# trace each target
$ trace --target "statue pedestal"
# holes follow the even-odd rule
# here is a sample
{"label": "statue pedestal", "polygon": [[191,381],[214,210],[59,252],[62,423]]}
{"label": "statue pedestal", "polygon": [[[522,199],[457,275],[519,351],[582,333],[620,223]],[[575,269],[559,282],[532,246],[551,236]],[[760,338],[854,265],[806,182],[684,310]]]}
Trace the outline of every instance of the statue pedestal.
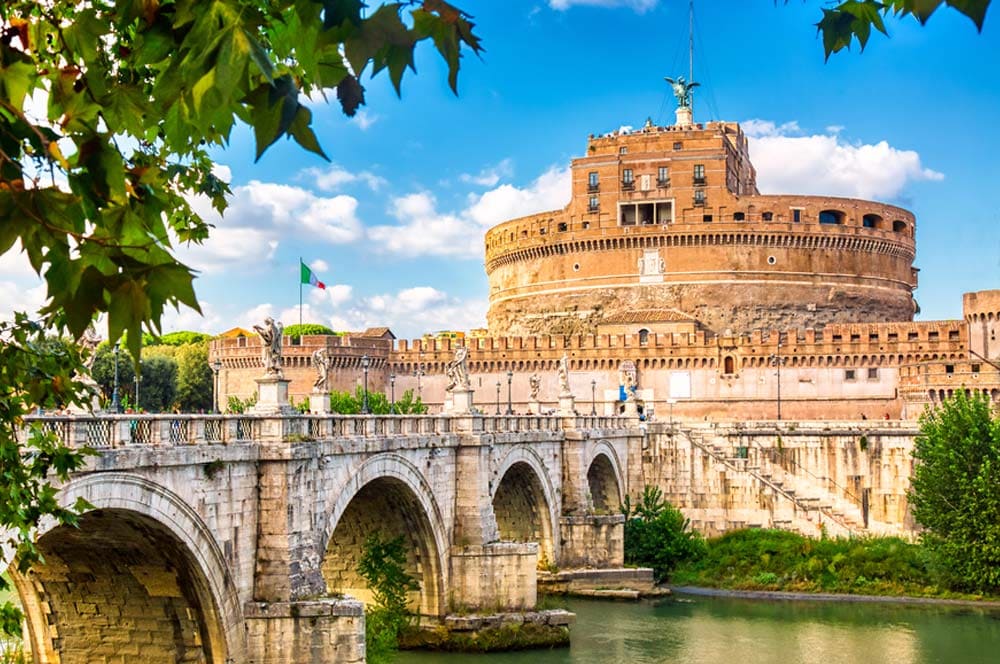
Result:
{"label": "statue pedestal", "polygon": [[269,376],[255,379],[258,386],[258,401],[248,412],[255,414],[293,414],[297,411],[289,405],[288,388],[290,380],[274,376]]}
{"label": "statue pedestal", "polygon": [[533,415],[540,415],[542,411],[541,404],[537,399],[531,399],[528,404],[528,412]]}
{"label": "statue pedestal", "polygon": [[571,394],[560,394],[559,399],[559,414],[565,416],[570,416],[575,415],[575,397]]}
{"label": "statue pedestal", "polygon": [[466,390],[457,388],[451,392],[451,402],[449,414],[458,415],[471,414],[473,406],[473,396],[474,392],[470,389]]}
{"label": "statue pedestal", "polygon": [[676,126],[685,127],[693,124],[693,113],[691,107],[678,107],[675,112],[676,118]]}
{"label": "statue pedestal", "polygon": [[314,392],[309,395],[309,409],[312,414],[327,414],[332,412],[330,400],[330,393],[326,392]]}
{"label": "statue pedestal", "polygon": [[91,398],[90,408],[82,407],[76,404],[71,405],[66,409],[72,414],[82,414],[99,413],[104,412],[100,403],[100,390],[98,384],[90,376],[82,376],[79,381],[95,391]]}
{"label": "statue pedestal", "polygon": [[634,398],[630,398],[624,402],[624,410],[623,415],[627,417],[638,417],[637,403]]}

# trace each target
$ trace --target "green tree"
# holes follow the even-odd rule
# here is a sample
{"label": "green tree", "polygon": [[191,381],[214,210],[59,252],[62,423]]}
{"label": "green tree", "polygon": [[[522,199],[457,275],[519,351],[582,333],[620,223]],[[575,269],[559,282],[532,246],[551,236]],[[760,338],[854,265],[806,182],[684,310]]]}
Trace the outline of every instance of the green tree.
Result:
{"label": "green tree", "polygon": [[911,16],[923,24],[943,5],[955,10],[969,18],[981,32],[991,0],[844,0],[832,7],[822,9],[822,17],[816,26],[822,35],[824,51],[827,58],[832,54],[849,48],[856,39],[862,51],[869,40],[873,28],[888,36],[884,18],[890,14],[897,17]]}
{"label": "green tree", "polygon": [[[396,414],[421,414],[427,412],[427,406],[418,398],[414,399],[412,390],[406,390],[401,397],[395,404],[395,408],[391,408],[391,403],[386,393],[369,390],[368,395],[368,405],[370,414],[390,414],[391,410]],[[357,414],[361,412],[364,396],[363,386],[357,386],[354,393],[343,391],[333,391],[330,396],[332,412],[342,414]]]}
{"label": "green tree", "polygon": [[208,341],[202,341],[197,343],[189,343],[179,347],[175,356],[177,367],[176,401],[180,409],[185,412],[212,411],[213,382],[214,375],[208,361]]}
{"label": "green tree", "polygon": [[956,394],[922,416],[913,454],[915,461],[909,497],[915,519],[923,528],[922,541],[936,555],[941,572],[952,585],[960,589],[994,593],[1000,590],[1000,480],[1000,417],[994,413],[989,398],[979,393],[969,396],[959,389]]}
{"label": "green tree", "polygon": [[664,580],[679,562],[700,558],[705,552],[705,543],[700,534],[690,529],[690,523],[679,510],[663,500],[662,492],[658,487],[646,485],[640,500],[633,505],[631,499],[627,495],[621,509],[625,516],[624,549],[626,563],[651,567],[657,582]]}
{"label": "green tree", "polygon": [[294,324],[286,326],[283,333],[297,341],[302,335],[323,335],[340,336],[341,334],[324,325],[308,323],[302,324]]}
{"label": "green tree", "polygon": [[[206,342],[211,339],[211,335],[203,333],[191,331],[178,331],[170,333],[164,335],[157,340],[159,344],[170,346],[182,346]],[[144,341],[144,345],[152,345],[153,341]]]}
{"label": "green tree", "polygon": [[414,398],[414,393],[412,389],[407,389],[403,394],[395,403],[395,412],[398,414],[423,414],[427,412],[427,407],[419,397]]}
{"label": "green tree", "polygon": [[373,595],[374,605],[366,608],[366,644],[368,662],[379,664],[390,661],[397,648],[400,633],[409,623],[411,615],[407,607],[407,593],[419,590],[419,583],[405,570],[406,554],[403,536],[385,540],[379,531],[369,535],[365,540],[357,569],[360,576],[365,579]]}
{"label": "green tree", "polygon": [[[172,255],[175,242],[202,242],[210,228],[191,208],[185,195],[202,193],[220,213],[225,209],[228,186],[214,175],[209,151],[226,145],[237,123],[253,129],[257,159],[283,135],[325,159],[312,128],[312,113],[300,100],[329,90],[349,116],[365,102],[362,76],[386,71],[397,93],[419,42],[430,40],[449,67],[449,85],[455,91],[462,49],[482,50],[468,15],[442,0],[406,0],[364,12],[362,0],[218,0],[50,2],[11,0],[0,6],[0,256],[19,243],[32,267],[48,284],[48,300],[34,320],[21,314],[0,330],[2,388],[14,396],[0,408],[0,456],[4,461],[1,530],[13,532],[19,560],[31,561],[31,532],[45,514],[66,521],[44,476],[52,469],[58,477],[81,462],[71,451],[33,451],[52,442],[31,437],[22,445],[15,434],[24,413],[76,400],[84,386],[71,378],[83,369],[78,353],[67,353],[54,362],[32,363],[45,328],[79,339],[98,314],[107,313],[108,339],[115,343],[127,329],[126,345],[132,358],[139,358],[144,329],[157,336],[164,307],[186,305],[198,311],[191,270]],[[35,117],[26,101],[43,98],[45,109]],[[15,615],[10,604],[3,604],[4,616]],[[59,458],[58,466],[44,461],[47,455]]]}

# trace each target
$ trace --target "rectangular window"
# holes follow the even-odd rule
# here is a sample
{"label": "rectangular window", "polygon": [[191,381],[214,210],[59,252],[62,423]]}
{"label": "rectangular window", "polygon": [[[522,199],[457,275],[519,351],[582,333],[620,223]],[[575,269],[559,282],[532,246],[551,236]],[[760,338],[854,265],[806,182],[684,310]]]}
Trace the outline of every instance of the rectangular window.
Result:
{"label": "rectangular window", "polygon": [[694,166],[694,185],[701,185],[705,184],[705,168],[703,164],[698,164]]}
{"label": "rectangular window", "polygon": [[935,341],[939,340],[940,336],[938,331],[930,331],[928,334],[928,340],[931,341]]}
{"label": "rectangular window", "polygon": [[673,146],[673,150],[677,151],[682,149],[682,142],[674,142]]}
{"label": "rectangular window", "polygon": [[844,375],[845,381],[856,381],[856,370],[852,369],[846,369]]}
{"label": "rectangular window", "polygon": [[773,213],[771,212],[765,212],[763,213],[762,214],[762,219],[763,221],[767,221],[769,222],[773,220]]}
{"label": "rectangular window", "polygon": [[619,155],[623,155],[627,154],[628,150],[626,146],[621,146],[619,149]]}
{"label": "rectangular window", "polygon": [[792,218],[793,222],[797,223],[801,222],[801,215],[802,209],[792,209]]}
{"label": "rectangular window", "polygon": [[898,341],[898,333],[897,333],[892,332],[888,333],[888,341],[893,342]]}
{"label": "rectangular window", "polygon": [[599,196],[590,196],[589,200],[588,211],[593,212],[599,209]]}
{"label": "rectangular window", "polygon": [[950,330],[948,334],[949,341],[950,340],[957,340],[960,338],[960,334],[959,330]]}
{"label": "rectangular window", "polygon": [[598,172],[593,171],[588,174],[588,190],[592,192],[599,190],[599,179]]}
{"label": "rectangular window", "polygon": [[713,220],[713,215],[709,214],[704,214],[703,217],[703,222],[707,223],[711,223]]}
{"label": "rectangular window", "polygon": [[558,232],[564,232],[568,230],[568,226],[566,222],[559,222],[557,228]]}
{"label": "rectangular window", "polygon": [[868,380],[878,380],[879,376],[879,372],[878,368],[869,368],[867,374]]}
{"label": "rectangular window", "polygon": [[877,343],[879,339],[879,335],[876,333],[870,333],[869,336],[869,342],[876,343]]}
{"label": "rectangular window", "polygon": [[954,365],[945,365],[945,373],[948,374],[953,374],[955,373],[955,369]]}
{"label": "rectangular window", "polygon": [[704,190],[696,190],[694,193],[694,206],[704,206],[706,201],[705,194]]}
{"label": "rectangular window", "polygon": [[852,343],[860,342],[860,334],[851,334],[850,339]]}
{"label": "rectangular window", "polygon": [[907,335],[907,340],[910,341],[914,341],[918,340],[919,336],[917,332],[908,332]]}
{"label": "rectangular window", "polygon": [[981,365],[979,364],[972,364],[971,367],[971,371],[976,374],[980,373],[981,369]]}
{"label": "rectangular window", "polygon": [[668,167],[664,166],[660,166],[658,169],[658,173],[657,177],[658,183],[662,184],[666,184],[669,179],[669,174]]}
{"label": "rectangular window", "polygon": [[623,183],[628,184],[632,183],[634,181],[633,174],[633,170],[629,168],[623,169]]}

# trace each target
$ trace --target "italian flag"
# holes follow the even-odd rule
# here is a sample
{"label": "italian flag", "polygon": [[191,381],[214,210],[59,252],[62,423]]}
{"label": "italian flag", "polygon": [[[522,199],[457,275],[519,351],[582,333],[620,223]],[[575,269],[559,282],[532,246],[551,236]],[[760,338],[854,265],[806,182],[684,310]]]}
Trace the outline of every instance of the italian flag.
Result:
{"label": "italian flag", "polygon": [[301,276],[301,284],[308,284],[316,287],[320,289],[325,289],[326,287],[324,283],[318,279],[311,269],[306,264],[300,260]]}

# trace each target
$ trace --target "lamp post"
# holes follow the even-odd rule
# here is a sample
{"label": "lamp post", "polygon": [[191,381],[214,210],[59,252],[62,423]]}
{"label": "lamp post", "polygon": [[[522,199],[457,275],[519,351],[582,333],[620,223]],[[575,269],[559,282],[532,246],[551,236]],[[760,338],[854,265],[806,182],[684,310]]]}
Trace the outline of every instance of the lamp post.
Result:
{"label": "lamp post", "polygon": [[212,393],[213,409],[214,414],[220,412],[218,405],[218,387],[219,375],[222,365],[221,360],[217,358],[211,365],[211,367],[213,374],[213,391]]}
{"label": "lamp post", "polygon": [[776,399],[777,409],[777,420],[782,420],[781,409],[781,366],[785,359],[785,358],[781,356],[781,343],[779,339],[777,346],[776,353],[769,356],[772,365],[776,367],[777,389]]}
{"label": "lamp post", "polygon": [[395,405],[394,386],[396,377],[394,373],[390,373],[390,414],[395,414]]}
{"label": "lamp post", "polygon": [[423,364],[419,364],[417,369],[414,370],[413,374],[417,381],[417,394],[418,400],[422,400],[421,377],[425,375]]}
{"label": "lamp post", "polygon": [[507,373],[508,393],[508,401],[506,415],[513,415],[514,412],[512,408],[512,382],[513,372],[509,369]]}
{"label": "lamp post", "polygon": [[597,416],[596,409],[596,379],[592,379],[591,383],[592,387],[592,409],[591,416]]}
{"label": "lamp post", "polygon": [[496,414],[497,416],[501,415],[500,405],[501,389],[501,385],[502,387],[501,381],[498,380],[496,384]]}
{"label": "lamp post", "polygon": [[368,385],[368,372],[370,364],[370,359],[366,354],[361,359],[361,363],[363,371],[363,401],[361,410],[361,414],[369,414]]}
{"label": "lamp post", "polygon": [[137,372],[135,376],[135,398],[134,409],[136,413],[141,412],[140,403],[140,385],[142,374],[142,369],[143,363],[140,359],[138,363]]}
{"label": "lamp post", "polygon": [[674,404],[678,401],[675,399],[671,398],[666,400],[669,407],[669,421],[671,440],[673,437],[674,431],[673,408]]}
{"label": "lamp post", "polygon": [[114,376],[112,400],[112,409],[115,414],[120,413],[119,391],[119,363],[120,341],[114,345]]}

